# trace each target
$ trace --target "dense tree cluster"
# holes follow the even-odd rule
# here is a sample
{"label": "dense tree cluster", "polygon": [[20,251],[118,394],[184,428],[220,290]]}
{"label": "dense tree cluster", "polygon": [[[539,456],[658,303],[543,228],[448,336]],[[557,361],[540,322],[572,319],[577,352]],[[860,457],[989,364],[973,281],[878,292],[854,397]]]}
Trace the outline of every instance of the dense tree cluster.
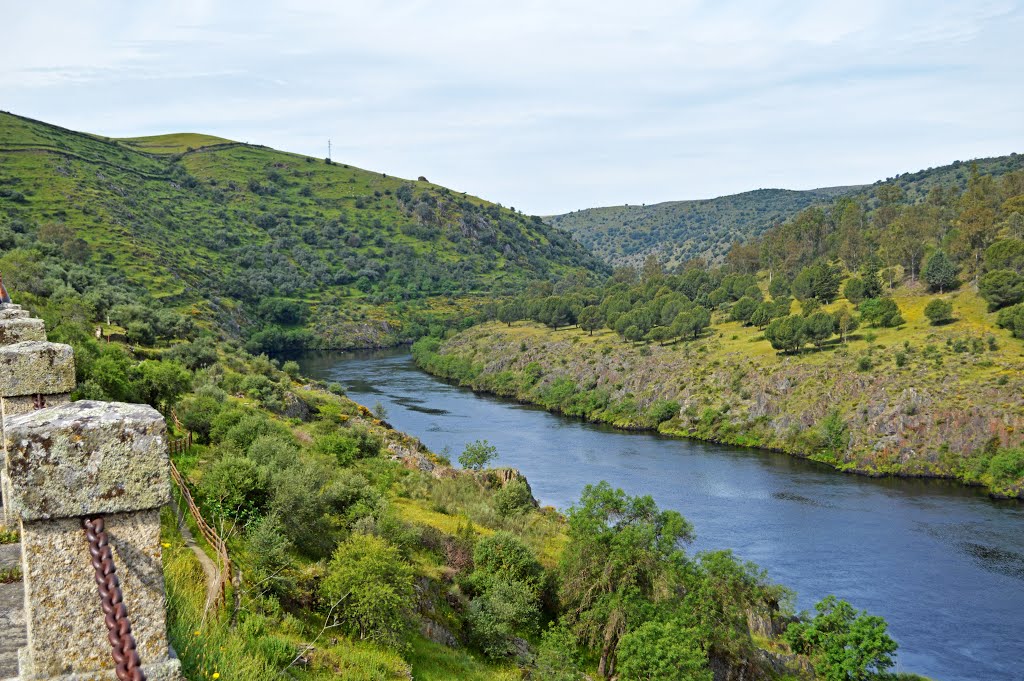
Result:
{"label": "dense tree cluster", "polygon": [[[921,275],[930,289],[941,293],[955,287],[959,276],[977,280],[987,273],[996,273],[981,287],[984,295],[991,296],[996,306],[1004,304],[1007,292],[1012,300],[1015,271],[1024,234],[1024,171],[1016,170],[998,178],[973,171],[962,191],[954,186],[932,186],[925,197],[905,195],[900,181],[878,185],[870,195],[843,196],[828,208],[811,207],[750,243],[735,246],[734,261],[792,279],[797,298],[816,297],[825,302],[834,294],[830,266],[840,263],[852,272],[867,267],[886,270],[884,278],[891,282],[896,267],[914,281]],[[859,292],[857,283],[849,283],[853,297],[871,298],[872,291]]]}

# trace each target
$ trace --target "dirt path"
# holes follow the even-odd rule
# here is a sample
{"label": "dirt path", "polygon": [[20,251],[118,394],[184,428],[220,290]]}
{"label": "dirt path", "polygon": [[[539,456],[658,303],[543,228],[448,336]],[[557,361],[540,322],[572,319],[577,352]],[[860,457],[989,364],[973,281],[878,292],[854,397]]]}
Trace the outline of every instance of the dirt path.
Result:
{"label": "dirt path", "polygon": [[187,546],[193,551],[201,564],[206,577],[206,609],[210,608],[219,595],[218,583],[218,569],[213,561],[202,548],[198,545],[179,508],[174,503],[179,529]]}

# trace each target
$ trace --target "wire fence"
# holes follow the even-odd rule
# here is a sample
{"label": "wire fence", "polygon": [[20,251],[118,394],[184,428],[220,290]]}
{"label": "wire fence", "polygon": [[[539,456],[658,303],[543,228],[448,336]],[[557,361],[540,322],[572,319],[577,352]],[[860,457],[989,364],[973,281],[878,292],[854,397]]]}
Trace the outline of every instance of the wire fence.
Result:
{"label": "wire fence", "polygon": [[[227,586],[232,580],[232,565],[228,552],[226,544],[214,528],[207,523],[194,499],[184,478],[171,459],[170,466],[172,477],[191,515],[203,537],[213,549],[217,556],[219,564],[216,568],[217,574],[215,583],[217,596],[212,604],[213,608],[218,608],[226,602]],[[188,451],[192,445],[192,433],[185,437],[168,442],[171,455]]]}

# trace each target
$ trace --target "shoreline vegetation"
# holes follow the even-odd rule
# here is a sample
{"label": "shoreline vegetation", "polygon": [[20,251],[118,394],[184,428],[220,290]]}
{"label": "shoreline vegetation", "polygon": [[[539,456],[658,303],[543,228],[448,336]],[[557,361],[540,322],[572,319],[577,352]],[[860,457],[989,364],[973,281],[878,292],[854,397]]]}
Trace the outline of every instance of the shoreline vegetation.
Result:
{"label": "shoreline vegetation", "polygon": [[[1024,423],[1007,398],[1021,391],[1021,362],[1007,357],[1008,367],[970,353],[960,353],[933,338],[929,346],[943,350],[909,351],[899,344],[888,346],[878,338],[869,350],[857,352],[847,347],[779,359],[772,353],[731,352],[741,341],[727,326],[695,342],[666,345],[627,343],[606,329],[593,335],[576,328],[550,329],[528,321],[512,325],[493,323],[476,326],[449,339],[423,338],[412,346],[414,360],[424,371],[462,386],[622,429],[773,451],[826,464],[838,471],[869,476],[944,479],[985,488],[992,498],[1024,499],[1022,481],[998,477],[1000,458],[1010,451],[995,442],[1019,439]],[[935,366],[934,351],[961,365],[958,373],[928,374]],[[901,309],[912,317],[920,313],[902,292]],[[971,296],[961,297],[961,305],[971,305]],[[905,383],[906,377],[917,374],[915,383]],[[866,356],[872,370],[863,371]]]}

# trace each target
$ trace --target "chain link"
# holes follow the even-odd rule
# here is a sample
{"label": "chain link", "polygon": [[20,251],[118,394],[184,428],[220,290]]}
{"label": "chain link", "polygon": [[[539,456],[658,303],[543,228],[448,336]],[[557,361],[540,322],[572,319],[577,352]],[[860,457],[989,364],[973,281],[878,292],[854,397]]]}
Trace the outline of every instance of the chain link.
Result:
{"label": "chain link", "polygon": [[113,559],[108,536],[104,528],[104,520],[101,516],[93,518],[83,518],[82,523],[88,540],[92,566],[94,570],[109,640],[116,667],[116,674],[119,681],[146,681],[136,647],[136,642],[131,631],[131,626]]}

